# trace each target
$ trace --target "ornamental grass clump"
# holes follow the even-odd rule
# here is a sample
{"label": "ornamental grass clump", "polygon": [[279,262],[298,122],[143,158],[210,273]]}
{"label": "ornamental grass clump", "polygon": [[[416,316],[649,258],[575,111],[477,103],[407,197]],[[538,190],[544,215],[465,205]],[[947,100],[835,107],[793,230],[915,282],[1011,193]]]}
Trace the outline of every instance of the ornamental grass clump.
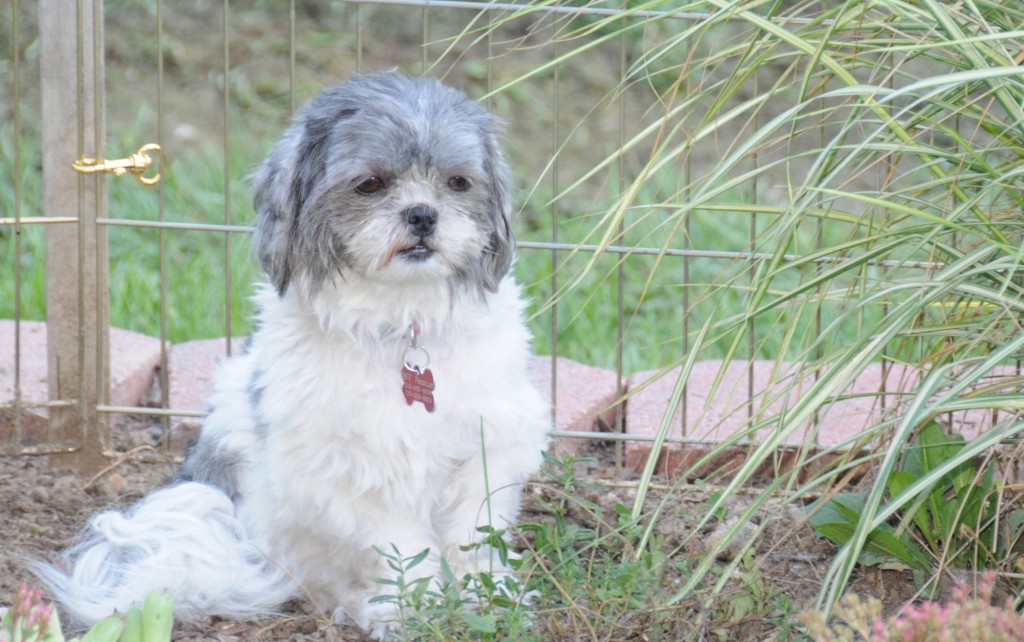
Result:
{"label": "ornamental grass clump", "polygon": [[978,584],[976,596],[971,597],[967,584],[962,584],[953,591],[952,600],[945,604],[929,601],[918,604],[906,604],[898,614],[883,619],[881,602],[873,598],[864,601],[854,595],[845,598],[842,603],[834,608],[831,624],[821,610],[808,613],[802,619],[814,642],[961,642],[968,640],[975,642],[1007,642],[1024,640],[1024,614],[1015,611],[1012,597],[1001,604],[993,604],[995,573],[990,571],[984,574]]}

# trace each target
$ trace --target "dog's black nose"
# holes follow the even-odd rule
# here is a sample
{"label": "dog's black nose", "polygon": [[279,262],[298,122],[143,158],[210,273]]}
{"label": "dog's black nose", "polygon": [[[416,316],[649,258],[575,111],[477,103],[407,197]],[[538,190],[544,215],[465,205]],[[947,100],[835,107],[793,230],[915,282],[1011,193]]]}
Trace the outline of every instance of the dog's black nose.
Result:
{"label": "dog's black nose", "polygon": [[431,235],[435,229],[438,217],[437,211],[433,208],[422,204],[410,207],[402,212],[406,222],[421,239]]}

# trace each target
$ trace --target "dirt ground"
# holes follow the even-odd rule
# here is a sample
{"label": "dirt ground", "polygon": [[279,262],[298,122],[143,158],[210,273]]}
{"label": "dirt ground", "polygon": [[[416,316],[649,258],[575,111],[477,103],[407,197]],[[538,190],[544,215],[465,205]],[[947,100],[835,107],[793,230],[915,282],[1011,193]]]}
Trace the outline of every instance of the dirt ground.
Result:
{"label": "dirt ground", "polygon": [[[137,456],[116,465],[94,480],[89,480],[52,466],[44,457],[20,456],[0,457],[0,504],[5,512],[0,522],[0,604],[7,604],[24,579],[33,584],[31,572],[25,568],[32,559],[59,562],[61,550],[74,540],[91,515],[100,510],[115,507],[129,507],[150,491],[168,483],[177,469],[181,453],[163,451],[159,444],[159,427],[149,420],[130,420],[115,430],[115,440],[120,451],[152,445],[153,450],[141,448]],[[290,606],[288,616],[266,621],[243,623],[210,619],[196,624],[176,623],[174,640],[213,640],[219,642],[258,640],[290,640],[346,642],[358,642],[369,639],[356,629],[333,626],[328,619],[306,611],[305,604],[297,603]]]}
{"label": "dirt ground", "polygon": [[[33,581],[25,565],[32,560],[59,561],[59,551],[70,543],[93,513],[108,507],[129,507],[151,490],[167,483],[175,472],[181,454],[158,449],[159,427],[147,420],[129,420],[114,432],[119,451],[154,445],[154,450],[142,448],[134,458],[119,463],[91,481],[53,467],[42,457],[0,457],[0,500],[5,516],[0,525],[0,604],[8,602],[23,580]],[[812,607],[834,549],[808,528],[799,509],[780,505],[770,506],[757,521],[764,528],[757,538],[756,551],[747,569],[754,569],[756,585],[740,580],[718,600],[728,609],[730,592],[744,598],[756,592],[778,604],[783,596],[789,604],[788,613],[751,614],[729,625],[729,640],[775,640],[785,619]],[[176,624],[174,640],[213,640],[218,642],[299,640],[303,641],[360,642],[368,639],[355,628],[332,625],[328,616],[312,612],[309,604],[298,602],[289,606],[287,616],[247,623],[209,619],[195,624]],[[578,473],[589,483],[577,492],[612,515],[616,505],[631,506],[634,494],[630,471],[617,471],[611,464],[611,448],[596,447]],[[658,520],[657,535],[664,538],[664,550],[672,550],[690,534],[692,516],[707,499],[707,492],[661,480],[650,501],[659,502],[668,492],[671,507]],[[879,598],[892,610],[913,597],[914,584],[908,573],[874,568],[858,572],[850,590]],[[522,523],[541,523],[552,517],[541,505],[558,493],[545,480],[537,480],[525,494]],[[695,556],[716,535],[714,523],[687,545],[686,555]],[[742,492],[717,525],[727,524],[731,515],[741,513],[748,505]],[[584,525],[591,517],[583,510],[566,516]],[[691,639],[715,639],[695,630]]]}

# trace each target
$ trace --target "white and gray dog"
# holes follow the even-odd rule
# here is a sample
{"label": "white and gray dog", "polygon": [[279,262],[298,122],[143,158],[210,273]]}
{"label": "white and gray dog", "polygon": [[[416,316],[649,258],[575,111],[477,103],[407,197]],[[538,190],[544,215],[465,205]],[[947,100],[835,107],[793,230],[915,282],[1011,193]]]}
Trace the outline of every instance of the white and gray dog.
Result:
{"label": "white and gray dog", "polygon": [[530,341],[519,287],[509,272],[514,250],[510,227],[510,180],[499,142],[496,121],[476,102],[437,81],[384,73],[361,76],[323,92],[302,109],[255,175],[254,198],[258,218],[254,251],[270,282],[256,296],[261,311],[247,351],[222,363],[211,399],[212,411],[175,484],[149,495],[127,513],[108,511],[93,518],[85,540],[67,553],[71,570],[38,569],[71,619],[83,625],[142,599],[150,589],[164,589],[176,599],[176,617],[187,619],[208,614],[243,619],[269,613],[293,597],[309,596],[318,608],[352,620],[379,637],[386,636],[396,616],[394,604],[372,598],[395,589],[372,580],[393,574],[375,548],[430,555],[405,578],[438,577],[443,557],[458,576],[480,570],[504,570],[491,547],[474,545],[489,517],[500,527],[517,518],[522,485],[539,469],[550,423],[549,408],[528,377]]}

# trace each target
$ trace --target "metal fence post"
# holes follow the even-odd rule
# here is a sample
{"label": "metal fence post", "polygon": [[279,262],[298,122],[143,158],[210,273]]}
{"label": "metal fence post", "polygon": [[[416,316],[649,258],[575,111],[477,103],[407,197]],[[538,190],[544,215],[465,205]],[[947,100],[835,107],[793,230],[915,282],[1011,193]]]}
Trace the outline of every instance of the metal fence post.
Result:
{"label": "metal fence post", "polygon": [[106,213],[105,175],[83,176],[72,170],[71,162],[82,157],[103,158],[105,130],[104,122],[103,0],[81,0],[75,4],[60,0],[41,0],[39,6],[41,52],[40,56],[42,100],[44,207],[46,216],[78,216],[77,225],[48,224],[46,241],[47,275],[48,366],[50,440],[68,451],[59,463],[83,471],[96,470],[103,464],[103,449],[110,437],[106,419],[96,408],[107,398],[109,389],[107,256],[106,235],[96,224]]}

